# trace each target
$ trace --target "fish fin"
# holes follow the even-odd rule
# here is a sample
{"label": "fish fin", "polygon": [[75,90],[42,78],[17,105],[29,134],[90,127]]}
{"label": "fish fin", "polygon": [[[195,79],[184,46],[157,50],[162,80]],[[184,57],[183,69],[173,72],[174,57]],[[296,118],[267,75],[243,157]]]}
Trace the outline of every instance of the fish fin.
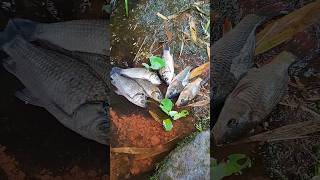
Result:
{"label": "fish fin", "polygon": [[2,46],[8,42],[9,42],[15,37],[18,35],[20,35],[29,41],[32,40],[34,31],[35,31],[36,27],[36,23],[32,21],[28,20],[25,20],[17,18],[17,19],[10,19],[4,31],[0,33],[0,46]]}
{"label": "fish fin", "polygon": [[30,91],[25,88],[25,89],[18,91],[15,93],[15,96],[19,99],[27,104],[30,104],[35,106],[44,107],[40,100],[32,95]]}
{"label": "fish fin", "polygon": [[3,58],[3,63],[2,63],[5,69],[10,73],[14,75],[15,75],[16,68],[16,64],[13,60],[13,59],[9,57],[4,59]]}
{"label": "fish fin", "polygon": [[115,90],[115,93],[118,95],[123,95],[119,90]]}

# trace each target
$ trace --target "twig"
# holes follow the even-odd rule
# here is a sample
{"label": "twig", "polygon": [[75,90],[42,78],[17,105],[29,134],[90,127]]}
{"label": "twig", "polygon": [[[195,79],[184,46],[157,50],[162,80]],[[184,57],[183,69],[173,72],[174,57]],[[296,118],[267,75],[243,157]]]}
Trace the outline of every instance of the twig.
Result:
{"label": "twig", "polygon": [[146,36],[143,41],[140,47],[133,60],[135,63],[135,61],[137,57],[140,52],[140,51],[145,43],[145,42],[148,37],[149,36]]}

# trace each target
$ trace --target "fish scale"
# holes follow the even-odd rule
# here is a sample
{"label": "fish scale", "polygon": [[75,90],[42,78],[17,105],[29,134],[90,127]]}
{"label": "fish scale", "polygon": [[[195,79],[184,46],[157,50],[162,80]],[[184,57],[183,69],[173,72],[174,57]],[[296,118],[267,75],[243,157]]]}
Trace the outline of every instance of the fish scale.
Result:
{"label": "fish scale", "polygon": [[[17,64],[20,63],[30,67],[30,71],[39,79],[38,83],[40,83],[43,90],[51,101],[60,106],[66,113],[71,114],[81,105],[87,102],[105,101],[107,99],[106,84],[93,74],[90,68],[74,59],[63,55],[53,53],[49,54],[45,51],[27,42],[21,37],[18,36],[3,47],[6,53],[10,55],[14,59],[18,59]],[[27,76],[30,74],[24,74]],[[23,78],[21,80],[23,83]]]}
{"label": "fish scale", "polygon": [[[218,119],[218,120],[213,129],[214,136],[218,144],[233,140],[238,138],[242,135],[249,132],[258,123],[266,117],[279,102],[282,96],[287,89],[287,85],[289,80],[288,71],[289,66],[296,60],[295,56],[289,52],[283,51],[270,63],[258,69],[256,68],[250,69],[246,75],[240,80],[236,87],[228,97]],[[230,124],[234,124],[231,127]]]}
{"label": "fish scale", "polygon": [[211,50],[211,74],[212,72],[211,84],[216,87],[215,93],[212,101],[219,100],[223,100],[232,90],[236,85],[239,80],[253,64],[253,60],[252,57],[254,52],[255,42],[255,31],[257,27],[265,18],[254,14],[250,14],[243,18],[241,22],[234,28],[223,36],[222,38],[212,45]]}

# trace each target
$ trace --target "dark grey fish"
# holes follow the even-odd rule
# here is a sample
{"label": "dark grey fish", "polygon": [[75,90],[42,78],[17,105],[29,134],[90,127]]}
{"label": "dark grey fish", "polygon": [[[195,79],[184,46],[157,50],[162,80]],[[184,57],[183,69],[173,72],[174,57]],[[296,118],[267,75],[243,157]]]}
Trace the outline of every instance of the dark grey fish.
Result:
{"label": "dark grey fish", "polygon": [[187,67],[178,74],[177,74],[169,85],[167,89],[165,97],[170,99],[175,97],[178,96],[189,82],[190,72],[192,68],[190,67],[192,66],[187,66]]}
{"label": "dark grey fish", "polygon": [[296,59],[294,55],[288,52],[283,51],[270,63],[258,69],[256,68],[250,69],[246,75],[241,79],[236,87],[228,97],[221,112],[217,122],[213,128],[213,133],[217,144],[219,144],[233,141],[239,138],[243,135],[247,133],[252,129],[266,117],[278,103],[286,90],[289,79],[288,72],[288,68]]}
{"label": "dark grey fish", "polygon": [[14,19],[9,21],[7,28],[14,28],[20,31],[23,37],[31,41],[39,39],[47,41],[68,50],[100,54],[105,55],[109,55],[109,24],[107,20],[75,20],[63,22],[51,23],[37,23],[29,20],[21,19]]}
{"label": "dark grey fish", "polygon": [[253,58],[255,46],[255,33],[256,29],[265,18],[254,14],[251,14],[244,17],[239,24],[238,24],[230,31],[224,35],[221,39],[214,43],[211,47],[211,85],[215,88],[212,101],[223,101],[227,96],[234,88],[240,79],[253,65]]}
{"label": "dark grey fish", "polygon": [[109,120],[107,119],[106,112],[102,104],[108,100],[107,86],[105,82],[100,78],[96,74],[89,66],[65,55],[42,49],[31,44],[19,35],[13,36],[13,31],[11,36],[1,36],[0,42],[3,51],[7,53],[12,58],[2,63],[9,72],[14,74],[27,88],[22,91],[16,93],[17,97],[31,104],[42,106],[58,119],[62,124],[85,137],[104,144],[108,143]]}

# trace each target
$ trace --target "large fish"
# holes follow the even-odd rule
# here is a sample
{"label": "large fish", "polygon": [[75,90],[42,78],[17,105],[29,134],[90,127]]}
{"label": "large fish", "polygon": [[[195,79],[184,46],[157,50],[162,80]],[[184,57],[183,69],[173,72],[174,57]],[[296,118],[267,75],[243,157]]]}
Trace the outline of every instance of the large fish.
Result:
{"label": "large fish", "polygon": [[165,61],[165,67],[164,67],[158,71],[164,81],[169,85],[174,77],[174,62],[173,57],[170,53],[170,48],[167,46],[165,46],[163,52],[163,58]]}
{"label": "large fish", "polygon": [[189,66],[188,66],[177,75],[174,78],[170,84],[167,89],[166,95],[165,96],[170,99],[176,97],[184,88],[188,83],[189,81],[191,67]]}
{"label": "large fish", "polygon": [[160,102],[163,98],[163,96],[159,88],[158,87],[147,80],[141,79],[136,79],[137,83],[142,87],[148,96],[156,101]]}
{"label": "large fish", "polygon": [[110,73],[111,81],[111,82],[117,89],[116,93],[123,96],[128,100],[134,104],[141,107],[146,107],[146,100],[147,96],[143,88],[134,80],[127,77],[125,77],[119,74],[119,68],[115,67],[115,69],[114,67]]}
{"label": "large fish", "polygon": [[100,54],[105,55],[109,55],[109,28],[108,26],[109,24],[107,20],[75,20],[63,22],[51,23],[39,23],[28,20],[22,19],[11,19],[8,24],[8,28],[14,28],[19,30],[23,37],[31,41],[39,39],[44,40],[71,51],[76,51],[92,53]]}
{"label": "large fish", "polygon": [[16,93],[16,96],[28,103],[41,106],[43,107],[58,119],[62,124],[83,136],[103,144],[108,144],[109,123],[104,105],[107,101],[108,97],[108,88],[105,82],[98,77],[89,66],[65,55],[56,53],[52,51],[45,50],[31,44],[13,31],[7,32],[8,28],[6,31],[0,34],[0,45],[3,51],[11,57],[3,62],[4,67],[13,74],[25,85],[25,89]]}
{"label": "large fish", "polygon": [[154,84],[158,85],[161,84],[161,81],[157,74],[148,70],[144,68],[133,68],[123,69],[116,67],[118,68],[112,68],[115,70],[120,74],[124,76],[126,76],[130,78],[139,79],[144,79],[149,81]]}
{"label": "large fish", "polygon": [[213,128],[213,133],[217,144],[230,142],[239,138],[243,135],[247,133],[252,129],[267,116],[278,103],[286,90],[289,79],[288,72],[288,68],[296,59],[294,55],[286,51],[283,51],[270,63],[258,69],[256,68],[250,69],[246,75],[241,79],[236,87],[228,97],[216,124]]}
{"label": "large fish", "polygon": [[194,98],[195,98],[198,93],[199,93],[201,85],[202,80],[201,78],[197,78],[197,79],[187,85],[180,94],[178,99],[176,103],[177,106],[183,106],[185,105]]}

